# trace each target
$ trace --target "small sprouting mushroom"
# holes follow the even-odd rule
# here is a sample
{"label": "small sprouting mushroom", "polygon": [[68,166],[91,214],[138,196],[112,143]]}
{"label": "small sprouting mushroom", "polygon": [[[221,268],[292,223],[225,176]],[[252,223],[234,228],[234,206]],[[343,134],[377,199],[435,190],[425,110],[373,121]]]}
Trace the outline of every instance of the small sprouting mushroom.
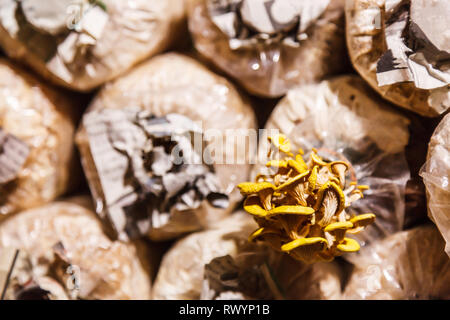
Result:
{"label": "small sprouting mushroom", "polygon": [[326,236],[328,234],[327,233],[332,235],[334,239],[333,240],[330,244],[330,240],[326,237],[329,243],[330,248],[333,244],[340,243],[345,237],[346,231],[352,228],[353,226],[352,222],[347,221],[345,222],[338,222],[332,223],[326,226],[324,230]]}
{"label": "small sprouting mushroom", "polygon": [[265,182],[255,182],[257,183],[246,182],[239,184],[238,187],[242,195],[245,196],[256,194],[258,195],[265,210],[271,210],[271,202],[273,193],[276,188],[272,183],[263,181]]}
{"label": "small sprouting mushroom", "polygon": [[301,167],[305,169],[303,170],[308,170],[308,166],[305,162],[302,155],[303,155],[303,150],[301,149],[299,150],[300,154],[297,154],[295,158],[295,161],[299,164],[300,164]]}
{"label": "small sprouting mushroom", "polygon": [[323,216],[318,222],[321,226],[325,226],[329,224],[334,216],[339,214],[344,209],[345,203],[345,196],[343,192],[338,185],[330,181],[326,183],[319,189],[316,202],[313,208],[317,211],[320,209]]}
{"label": "small sprouting mushroom", "polygon": [[288,162],[285,160],[271,160],[266,163],[266,167],[286,168],[288,167]]}
{"label": "small sprouting mushroom", "polygon": [[267,216],[268,211],[264,209],[261,205],[260,200],[258,196],[250,196],[245,199],[244,204],[243,206],[245,211],[254,216],[263,218]]}
{"label": "small sprouting mushroom", "polygon": [[292,168],[297,171],[297,172],[301,174],[307,171],[308,171],[307,167],[303,166],[302,164],[295,160],[291,159],[289,159],[288,162],[288,166]]}
{"label": "small sprouting mushroom", "polygon": [[318,165],[323,166],[327,166],[327,163],[324,161],[323,161],[321,157],[317,155],[315,151],[313,150],[314,151],[310,153],[312,154],[310,155],[312,163]]}
{"label": "small sprouting mushroom", "polygon": [[[353,202],[363,198],[364,197],[362,192],[358,189],[353,189],[346,198],[345,205],[346,208],[350,206]],[[353,186],[352,186],[353,188],[355,187]]]}
{"label": "small sprouting mushroom", "polygon": [[303,206],[307,206],[307,199],[308,195],[305,188],[305,178],[309,175],[309,171],[299,174],[293,178],[291,178],[279,186],[277,187],[277,191],[282,192],[286,192],[297,201],[297,203]]}
{"label": "small sprouting mushroom", "polygon": [[268,140],[276,147],[282,152],[286,153],[290,153],[291,149],[291,145],[289,139],[283,134],[278,134],[271,137],[268,137]]}
{"label": "small sprouting mushroom", "polygon": [[314,166],[313,169],[312,169],[308,179],[308,190],[311,194],[315,189],[316,188],[317,174],[318,166]]}
{"label": "small sprouting mushroom", "polygon": [[367,226],[372,223],[373,223],[376,217],[374,214],[370,213],[366,213],[366,214],[357,215],[350,219],[350,221],[353,225],[353,229],[348,230],[349,233],[354,234],[355,234],[361,231]]}
{"label": "small sprouting mushroom", "polygon": [[338,176],[340,184],[339,184],[342,189],[345,187],[345,176],[346,172],[348,169],[348,165],[346,162],[342,161],[333,161],[335,162],[331,162],[329,166],[330,166],[331,172],[332,172]]}
{"label": "small sprouting mushroom", "polygon": [[336,249],[341,252],[343,253],[350,252],[355,252],[359,250],[360,249],[360,245],[359,244],[356,240],[349,238],[344,238],[342,242],[341,243],[337,245]]}
{"label": "small sprouting mushroom", "polygon": [[315,262],[317,259],[317,254],[321,252],[326,249],[327,245],[327,240],[321,237],[311,237],[309,238],[303,238],[294,240],[282,246],[281,249],[282,251],[290,254],[294,258],[309,263]]}

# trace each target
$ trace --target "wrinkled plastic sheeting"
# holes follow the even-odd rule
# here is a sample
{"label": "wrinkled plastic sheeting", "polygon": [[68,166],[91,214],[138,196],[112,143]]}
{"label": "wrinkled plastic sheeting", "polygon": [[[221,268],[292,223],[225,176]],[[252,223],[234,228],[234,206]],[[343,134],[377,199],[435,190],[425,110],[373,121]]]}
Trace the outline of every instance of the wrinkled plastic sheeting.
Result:
{"label": "wrinkled plastic sheeting", "polygon": [[278,97],[284,95],[288,90],[296,85],[318,81],[331,74],[336,74],[343,71],[346,51],[344,37],[344,0],[332,0],[324,12],[312,24],[305,32],[306,39],[301,39],[297,47],[285,44],[281,41],[268,44],[258,43],[236,49],[230,45],[231,40],[239,43],[239,39],[231,39],[215,25],[208,12],[207,4],[208,0],[189,0],[188,13],[189,29],[193,38],[196,49],[205,57],[226,73],[235,79],[248,91],[259,96],[268,97]]}
{"label": "wrinkled plastic sheeting", "polygon": [[[370,212],[376,215],[376,222],[355,237],[364,244],[402,230],[405,210],[405,188],[410,175],[405,155],[405,149],[409,139],[408,125],[409,120],[391,108],[384,102],[372,94],[361,78],[353,76],[343,76],[329,81],[324,81],[318,84],[305,86],[291,90],[275,109],[268,121],[265,129],[278,129],[290,139],[294,150],[300,147],[308,154],[311,148],[316,148],[321,156],[329,160],[342,160],[352,163],[347,180],[357,178],[358,184],[367,185],[371,188],[364,192],[364,198],[354,202],[347,212],[361,214]],[[262,138],[261,143],[267,144],[267,140]]]}
{"label": "wrinkled plastic sheeting", "polygon": [[[149,299],[151,292],[151,281],[149,273],[153,267],[147,255],[147,248],[141,242],[125,243],[117,241],[111,241],[104,232],[92,209],[92,205],[87,197],[78,197],[63,201],[55,202],[39,208],[20,212],[0,224],[0,250],[4,248],[14,248],[22,251],[28,255],[29,266],[20,272],[19,279],[32,279],[42,286],[41,279],[47,279],[60,284],[58,292],[50,292],[60,298],[59,291],[64,291],[74,299]],[[75,283],[79,284],[77,290],[71,292]],[[63,253],[64,264],[57,258]],[[68,272],[71,268],[73,272],[73,278]]]}
{"label": "wrinkled plastic sheeting", "polygon": [[430,224],[396,234],[362,249],[359,254],[352,255],[349,259],[355,267],[345,288],[344,299],[450,299],[450,260],[443,251],[444,243],[441,236],[434,226]]}
{"label": "wrinkled plastic sheeting", "polygon": [[450,187],[449,183],[450,175],[450,116],[448,113],[439,124],[435,130],[429,144],[429,148],[427,156],[427,160],[421,169],[420,174],[426,187],[428,204],[428,212],[430,219],[436,224],[447,244],[445,250],[450,257]]}

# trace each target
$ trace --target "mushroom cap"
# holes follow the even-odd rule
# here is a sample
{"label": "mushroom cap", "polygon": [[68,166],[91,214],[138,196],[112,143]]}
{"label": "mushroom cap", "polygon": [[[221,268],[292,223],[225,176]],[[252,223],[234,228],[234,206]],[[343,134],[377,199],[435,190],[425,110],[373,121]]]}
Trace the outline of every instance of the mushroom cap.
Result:
{"label": "mushroom cap", "polygon": [[331,177],[328,179],[332,182],[336,183],[338,185],[342,184],[341,183],[339,179],[335,177]]}
{"label": "mushroom cap", "polygon": [[251,197],[247,197],[245,201],[243,206],[245,211],[252,215],[260,217],[264,217],[267,216],[268,211],[263,208],[260,203],[260,200],[258,196],[249,196]]}
{"label": "mushroom cap", "polygon": [[289,159],[288,162],[288,166],[294,169],[299,173],[303,173],[308,170],[307,166],[295,160],[291,159]]}
{"label": "mushroom cap", "polygon": [[360,245],[359,244],[356,240],[349,238],[344,238],[344,239],[341,243],[337,245],[337,249],[342,252],[355,252],[359,250],[360,249]]}
{"label": "mushroom cap", "polygon": [[279,186],[278,186],[276,190],[278,191],[282,191],[286,189],[287,187],[292,186],[297,183],[302,181],[299,181],[311,173],[308,171],[306,171],[288,180]]}
{"label": "mushroom cap", "polygon": [[321,166],[327,166],[328,164],[324,161],[322,160],[320,156],[319,156],[314,152],[312,152],[311,155],[311,159],[314,164],[317,164]]}
{"label": "mushroom cap", "polygon": [[266,163],[266,167],[272,167],[283,168],[287,168],[288,166],[288,162],[285,160],[271,160]]}
{"label": "mushroom cap", "polygon": [[281,151],[285,153],[289,153],[291,151],[291,147],[290,140],[283,134],[278,134],[267,138],[269,141],[274,144],[274,146],[278,148]]}
{"label": "mushroom cap", "polygon": [[330,189],[332,189],[338,196],[338,208],[335,214],[341,212],[345,207],[345,195],[340,187],[335,183],[331,181],[328,181],[328,182],[321,186],[320,190],[319,188],[317,200],[314,207],[315,210],[318,210],[322,204],[323,201],[326,194],[325,193]]}
{"label": "mushroom cap", "polygon": [[287,205],[283,206],[275,207],[267,213],[267,216],[282,215],[286,214],[291,215],[310,215],[314,213],[315,211],[313,208],[299,205]]}
{"label": "mushroom cap", "polygon": [[308,186],[308,190],[311,192],[315,189],[316,185],[317,178],[318,166],[314,166],[311,171],[310,176],[309,174],[308,181],[309,185]]}
{"label": "mushroom cap", "polygon": [[270,189],[275,190],[276,187],[271,183],[269,182],[264,181],[262,182],[245,182],[241,183],[237,186],[239,189],[242,195],[247,195],[254,194],[266,189]]}
{"label": "mushroom cap", "polygon": [[288,252],[300,247],[316,247],[318,252],[324,250],[327,245],[327,241],[325,238],[319,237],[311,237],[309,238],[304,238],[296,239],[288,243],[284,244],[280,249],[284,252]]}
{"label": "mushroom cap", "polygon": [[277,230],[270,228],[264,227],[262,227],[256,230],[251,234],[250,235],[248,239],[251,242],[258,238],[267,234],[278,234]]}
{"label": "mushroom cap", "polygon": [[344,221],[346,222],[338,222],[332,223],[326,226],[324,230],[326,232],[332,232],[338,230],[347,230],[352,228],[353,227],[353,223],[349,221]]}
{"label": "mushroom cap", "polygon": [[344,166],[346,171],[349,167],[349,164],[347,162],[343,161],[334,161],[330,163],[329,162],[330,169],[331,167],[332,172],[338,172],[336,171],[341,169],[339,168],[344,168],[341,166]]}
{"label": "mushroom cap", "polygon": [[350,219],[350,222],[356,227],[362,226],[366,226],[374,222],[375,218],[376,218],[375,214],[371,213],[367,213],[365,214],[357,215]]}

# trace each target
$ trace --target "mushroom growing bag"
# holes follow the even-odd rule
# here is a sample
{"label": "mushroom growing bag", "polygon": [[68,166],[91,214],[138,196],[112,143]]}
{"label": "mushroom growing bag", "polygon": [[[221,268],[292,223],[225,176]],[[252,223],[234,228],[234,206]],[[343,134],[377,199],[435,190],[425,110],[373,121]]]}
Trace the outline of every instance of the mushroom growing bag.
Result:
{"label": "mushroom growing bag", "polygon": [[450,299],[450,260],[444,252],[444,242],[435,227],[431,225],[427,225],[392,235],[363,249],[359,255],[350,256],[350,260],[355,267],[345,288],[344,299],[382,299],[386,300],[413,299]]}
{"label": "mushroom growing bag", "polygon": [[155,283],[153,291],[153,299],[160,299],[260,299],[339,299],[341,294],[341,271],[335,263],[319,263],[309,266],[298,262],[287,256],[280,255],[267,247],[256,245],[248,242],[247,237],[257,226],[250,217],[242,212],[237,212],[209,230],[192,234],[178,241],[163,258]]}
{"label": "mushroom growing bag", "polygon": [[449,184],[450,176],[450,115],[446,115],[437,127],[434,132],[430,142],[426,162],[421,169],[420,175],[422,176],[427,191],[428,209],[428,213],[430,218],[436,225],[441,233],[447,244],[445,250],[450,257],[450,188]]}
{"label": "mushroom growing bag", "polygon": [[71,105],[66,98],[28,74],[4,60],[0,60],[0,218],[4,215],[40,205],[49,202],[66,191],[71,186],[77,185],[74,179],[76,174],[70,175],[74,169],[74,148],[73,141],[75,118],[71,112]]}
{"label": "mushroom growing bag", "polygon": [[[106,85],[94,100],[84,117],[77,139],[82,158],[82,163],[97,205],[96,211],[122,240],[147,235],[154,240],[162,240],[176,237],[183,233],[194,231],[206,226],[211,222],[223,218],[241,198],[235,189],[236,182],[248,177],[249,165],[246,156],[256,152],[245,144],[241,144],[234,138],[256,127],[253,111],[246,101],[227,80],[214,74],[195,61],[179,54],[167,54],[154,58],[135,69],[126,76]],[[214,157],[209,157],[208,147],[215,145],[222,146],[214,149]],[[228,155],[233,155],[229,163]]]}
{"label": "mushroom growing bag", "polygon": [[90,90],[123,73],[137,63],[150,56],[165,50],[181,29],[185,9],[183,0],[152,0],[124,1],[104,0],[100,1],[76,0],[25,0],[21,1],[9,0],[0,0],[0,44],[8,55],[24,62],[44,77],[56,83],[72,89],[84,91]]}
{"label": "mushroom growing bag", "polygon": [[[304,158],[309,159],[311,150],[326,161],[344,161],[350,165],[347,172],[345,189],[356,183],[370,187],[364,193],[363,198],[353,202],[347,213],[352,216],[361,214],[372,213],[376,216],[375,222],[367,227],[365,231],[353,236],[362,243],[384,237],[403,228],[405,204],[404,196],[406,183],[410,175],[405,156],[405,147],[408,143],[409,137],[408,128],[409,120],[391,109],[379,97],[374,96],[363,80],[355,76],[343,76],[328,81],[292,89],[273,111],[266,125],[266,134],[271,135],[277,132],[286,135],[291,143],[293,152],[301,148],[305,151]],[[264,165],[267,161],[267,140],[262,137],[259,150],[259,162]],[[261,167],[255,167],[254,174],[265,172]]]}
{"label": "mushroom growing bag", "polygon": [[110,240],[103,232],[101,224],[97,219],[90,207],[89,198],[78,198],[68,201],[55,202],[40,208],[22,212],[7,219],[0,224],[0,251],[9,248],[19,249],[20,253],[18,262],[13,270],[9,288],[9,298],[16,299],[39,289],[53,298],[62,299],[146,299],[150,297],[151,281],[148,273],[150,269],[144,246],[140,243],[128,244]]}
{"label": "mushroom growing bag", "polygon": [[192,0],[188,6],[189,28],[197,50],[217,67],[232,77],[251,93],[265,97],[276,97],[284,95],[289,88],[297,85],[316,81],[328,75],[343,71],[345,55],[344,28],[344,0],[301,1],[291,0]]}
{"label": "mushroom growing bag", "polygon": [[368,83],[384,98],[399,106],[413,111],[425,116],[436,116],[444,112],[450,107],[450,44],[448,32],[450,25],[448,17],[450,13],[450,3],[446,0],[440,0],[431,2],[420,0],[346,0],[346,21],[347,43],[351,59],[355,68]]}

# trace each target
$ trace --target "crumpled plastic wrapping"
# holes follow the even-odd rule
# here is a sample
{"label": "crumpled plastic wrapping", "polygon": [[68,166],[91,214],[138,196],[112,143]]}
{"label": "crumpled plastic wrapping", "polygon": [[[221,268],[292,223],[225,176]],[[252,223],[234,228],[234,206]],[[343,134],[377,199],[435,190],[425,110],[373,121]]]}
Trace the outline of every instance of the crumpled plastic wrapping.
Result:
{"label": "crumpled plastic wrapping", "polygon": [[14,294],[14,286],[19,288],[15,290],[23,294],[24,290],[19,286],[27,284],[31,281],[35,283],[35,287],[48,291],[57,298],[86,299],[149,299],[151,292],[151,281],[148,273],[151,268],[144,245],[140,243],[132,243],[126,244],[111,240],[104,234],[101,224],[92,211],[88,197],[82,197],[53,203],[39,208],[21,212],[7,219],[0,224],[0,250],[7,248],[16,248],[24,253],[22,260],[16,267],[14,273],[18,275],[11,282],[9,298],[18,298]]}
{"label": "crumpled plastic wrapping", "polygon": [[131,0],[122,1],[106,0],[98,1],[76,0],[47,0],[43,3],[35,0],[25,0],[20,2],[13,0],[0,0],[0,44],[8,55],[27,64],[44,77],[56,83],[75,90],[88,91],[118,76],[140,61],[164,50],[173,42],[182,29],[185,11],[184,0]]}
{"label": "crumpled plastic wrapping", "polygon": [[428,204],[428,214],[430,218],[437,226],[446,242],[445,250],[450,257],[450,188],[449,184],[450,176],[450,115],[446,115],[436,128],[430,141],[427,157],[427,160],[421,169],[420,174],[426,187]]}
{"label": "crumpled plastic wrapping", "polygon": [[450,260],[444,252],[444,241],[434,225],[425,225],[406,231],[394,234],[361,250],[360,255],[353,255],[350,260],[354,265],[354,269],[345,288],[343,299],[381,299],[385,300],[416,299],[450,299]]}
{"label": "crumpled plastic wrapping", "polygon": [[[431,117],[444,113],[450,106],[450,87],[448,83],[448,67],[437,62],[443,69],[439,71],[433,70],[433,63],[429,63],[420,52],[425,51],[426,55],[435,49],[433,45],[426,47],[419,43],[416,51],[411,51],[400,43],[404,37],[396,35],[397,30],[401,31],[399,23],[392,25],[391,21],[385,21],[387,0],[346,0],[346,22],[347,44],[352,62],[355,68],[368,83],[385,99],[399,106],[413,111],[421,115]],[[420,10],[418,12],[428,17],[424,24],[436,29],[430,34],[439,34],[441,38],[448,37],[443,30],[437,29],[448,19],[444,12],[441,17],[431,17],[431,13]],[[391,83],[386,85],[380,86],[377,79],[377,71],[386,79],[389,72],[389,79],[380,83]],[[440,87],[431,88],[429,84],[437,81],[441,82]],[[389,7],[402,1],[389,0]],[[443,74],[435,75],[443,71],[447,74],[447,83],[443,78]],[[402,58],[393,63],[389,61],[398,56]],[[431,42],[422,31],[422,34],[427,42]],[[426,78],[430,78],[427,84],[422,83]],[[379,60],[383,57],[383,64],[379,66]],[[386,34],[387,25],[392,29]],[[429,19],[436,22],[432,24],[428,23]],[[406,79],[413,82],[400,82]],[[422,89],[421,87],[429,87],[432,89]],[[444,0],[441,5],[446,5]],[[443,41],[448,43],[448,39]],[[402,17],[399,13],[397,16]],[[441,54],[445,53],[444,49]]]}
{"label": "crumpled plastic wrapping", "polygon": [[[132,108],[148,111],[152,116],[163,117],[172,114],[181,115],[199,124],[205,133],[212,129],[215,135],[212,139],[226,139],[223,149],[216,149],[213,166],[214,174],[218,179],[221,189],[229,198],[229,206],[225,209],[215,209],[204,202],[198,209],[174,212],[169,218],[157,227],[151,227],[148,236],[154,240],[163,240],[177,237],[181,234],[198,230],[224,217],[241,198],[235,187],[237,183],[248,178],[250,167],[245,158],[254,153],[253,146],[240,144],[230,136],[237,133],[225,130],[248,130],[256,128],[255,116],[246,99],[237,92],[233,85],[223,78],[212,73],[200,64],[185,56],[170,53],[156,57],[141,65],[125,76],[105,86],[94,100],[84,118],[95,112],[108,109],[121,110]],[[98,171],[94,161],[87,132],[84,124],[79,131],[76,140],[82,156],[82,163],[96,203],[96,212],[103,218],[107,218],[107,206]],[[235,150],[233,163],[224,165],[227,150]],[[120,226],[116,225],[115,230],[118,234],[122,231]]]}
{"label": "crumpled plastic wrapping", "polygon": [[8,164],[15,167],[6,178],[4,169],[8,167],[2,158],[7,157],[8,150],[1,140],[0,160],[2,169],[0,171],[0,218],[5,215],[46,203],[67,191],[69,187],[76,185],[76,175],[74,163],[74,148],[73,141],[75,118],[69,100],[28,74],[4,60],[0,60],[0,123],[0,131],[19,142],[27,151]]}
{"label": "crumpled plastic wrapping", "polygon": [[[232,77],[251,93],[265,97],[276,97],[284,95],[288,89],[300,84],[315,82],[329,75],[338,73],[345,67],[346,51],[343,31],[344,25],[344,0],[318,1],[282,1],[270,2],[265,13],[261,13],[264,1],[230,0],[223,1],[205,0],[193,0],[188,2],[188,17],[189,29],[193,37],[195,47],[203,56],[224,72]],[[244,8],[250,6],[249,14],[244,15],[239,12],[241,4]],[[281,15],[279,24],[274,22],[275,12]],[[235,20],[228,21],[230,11],[235,14]],[[265,25],[265,21],[272,21],[272,24]],[[232,9],[220,9],[229,5]],[[216,9],[210,9],[210,6],[220,6]],[[258,5],[254,9],[251,5]],[[298,12],[292,17],[293,12]]]}
{"label": "crumpled plastic wrapping", "polygon": [[[271,129],[276,130],[288,137],[292,145],[292,150],[296,150],[300,147],[306,151],[315,147],[322,158],[331,161],[342,160],[350,163],[348,183],[356,179],[358,184],[370,186],[369,190],[364,191],[364,198],[355,202],[347,210],[356,214],[371,213],[376,215],[375,221],[362,232],[353,236],[363,245],[403,229],[405,205],[405,188],[410,175],[405,156],[405,148],[409,141],[408,119],[391,108],[372,92],[362,79],[356,76],[342,76],[331,80],[312,85],[308,85],[291,90],[273,111],[265,127],[267,135],[271,135]],[[259,161],[262,165],[266,163],[267,138],[260,141]],[[265,169],[255,166],[252,176]]]}
{"label": "crumpled plastic wrapping", "polygon": [[[340,299],[341,292],[342,271],[335,262],[327,263],[319,263],[308,266],[276,252],[267,247],[256,245],[248,242],[247,237],[257,226],[250,216],[243,212],[237,212],[212,229],[192,234],[178,241],[163,258],[153,289],[153,299],[160,299],[263,299]],[[229,265],[222,260],[231,261],[232,270],[226,269]]]}

